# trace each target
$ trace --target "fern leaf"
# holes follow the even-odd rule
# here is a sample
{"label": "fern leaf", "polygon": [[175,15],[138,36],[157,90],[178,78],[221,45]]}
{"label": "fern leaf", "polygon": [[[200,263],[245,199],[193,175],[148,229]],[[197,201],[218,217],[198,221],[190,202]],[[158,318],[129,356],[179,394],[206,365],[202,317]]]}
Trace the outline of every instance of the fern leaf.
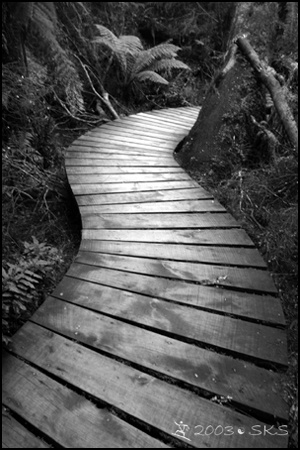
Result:
{"label": "fern leaf", "polygon": [[190,67],[183,62],[174,58],[170,59],[163,59],[159,61],[155,61],[151,66],[150,69],[155,72],[171,74],[172,70],[176,69],[191,70]]}
{"label": "fern leaf", "polygon": [[96,25],[100,35],[93,39],[92,42],[106,47],[111,50],[113,54],[117,60],[123,72],[126,73],[127,69],[127,64],[126,53],[121,46],[119,38],[112,32],[107,28],[101,25]]}
{"label": "fern leaf", "polygon": [[152,71],[142,71],[135,76],[134,80],[137,81],[142,82],[146,82],[148,81],[153,83],[165,85],[169,85],[169,82],[164,78],[160,75]]}
{"label": "fern leaf", "polygon": [[134,36],[127,36],[123,35],[125,36],[120,36],[119,40],[118,45],[119,50],[125,52],[123,53],[127,53],[134,54],[144,50],[143,45],[141,41],[138,37]]}
{"label": "fern leaf", "polygon": [[134,67],[134,73],[138,73],[149,68],[156,60],[165,59],[171,59],[177,57],[177,54],[180,48],[172,44],[161,44],[157,46],[145,51],[141,52],[138,57],[136,63]]}
{"label": "fern leaf", "polygon": [[93,41],[94,42],[101,43],[101,41],[99,41],[99,38],[102,39],[102,43],[104,42],[108,42],[112,45],[114,49],[117,49],[118,47],[118,43],[119,39],[118,38],[114,33],[104,26],[95,24],[97,25],[95,25],[99,32],[100,36],[95,38]]}

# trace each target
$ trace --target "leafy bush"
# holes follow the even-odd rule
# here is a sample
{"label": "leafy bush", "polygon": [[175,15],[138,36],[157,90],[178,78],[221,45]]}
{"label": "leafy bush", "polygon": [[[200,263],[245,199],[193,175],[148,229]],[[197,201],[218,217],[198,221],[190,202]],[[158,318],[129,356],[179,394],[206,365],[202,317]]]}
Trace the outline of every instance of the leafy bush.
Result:
{"label": "leafy bush", "polygon": [[34,236],[31,243],[25,242],[23,254],[18,263],[13,264],[7,263],[2,266],[2,343],[9,344],[9,336],[14,329],[21,316],[27,311],[31,311],[33,307],[36,307],[39,296],[38,290],[44,282],[46,278],[51,278],[54,267],[62,261],[58,249],[50,246],[45,243],[41,243]]}

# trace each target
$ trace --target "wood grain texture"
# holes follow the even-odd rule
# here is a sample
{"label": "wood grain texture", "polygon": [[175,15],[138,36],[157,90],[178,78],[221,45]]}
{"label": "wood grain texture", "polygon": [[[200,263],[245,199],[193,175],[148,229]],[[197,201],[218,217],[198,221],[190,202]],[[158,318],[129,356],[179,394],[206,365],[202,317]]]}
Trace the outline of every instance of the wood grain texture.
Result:
{"label": "wood grain texture", "polygon": [[82,216],[92,213],[93,214],[133,214],[156,213],[177,213],[184,212],[188,214],[195,212],[203,213],[210,212],[226,212],[224,207],[216,201],[212,200],[195,201],[191,200],[187,201],[181,200],[183,201],[163,202],[154,202],[130,204],[99,205],[83,206],[80,209]]}
{"label": "wood grain texture", "polygon": [[[248,448],[281,448],[286,445],[287,439],[268,435],[260,437],[259,442],[250,432],[246,439],[236,431],[242,427],[250,431],[254,425],[265,426],[262,422],[212,402],[141,371],[99,354],[65,338],[32,324],[27,323],[18,335],[23,346],[18,352],[28,360],[109,405],[113,405],[124,413],[132,416],[166,433],[171,437],[177,430],[175,422],[183,421],[193,430],[201,423],[205,428],[210,425],[216,428],[220,423],[229,424],[236,430],[231,436],[191,436],[195,448],[211,447]],[[93,423],[97,422],[97,430],[100,436],[108,430],[112,441],[120,436],[124,439],[130,433],[117,424],[107,425],[107,414],[104,409],[104,417],[99,417],[102,411],[97,410],[97,421],[89,419],[92,424],[84,432],[85,414],[92,415],[93,406],[75,395],[67,392],[59,385],[53,384],[50,395],[55,396],[55,403],[64,407],[60,409],[55,407],[57,417],[63,418],[55,429],[67,437],[80,443],[86,439],[91,446],[93,435],[89,438],[89,430],[93,428]],[[48,384],[49,380],[36,371],[37,382],[30,383],[29,379],[31,368],[27,374],[20,360],[16,364],[14,377],[5,380],[5,384],[12,387],[13,400],[19,395],[28,399],[24,406],[15,405],[15,408],[26,414],[30,414],[30,404],[28,397],[34,402],[36,398],[36,392],[40,379]],[[40,409],[41,416],[49,417],[53,411],[50,404],[50,410]],[[136,429],[137,436],[135,446],[143,449]],[[38,391],[44,397],[48,394],[44,387]],[[16,394],[16,384],[20,387],[21,394]],[[68,417],[68,408],[64,405],[69,405],[72,414]],[[74,433],[65,433],[70,426]],[[104,438],[95,448],[104,445]],[[37,344],[40,351],[34,351]],[[126,446],[129,438],[124,441]],[[49,426],[46,420],[44,426]]]}
{"label": "wood grain texture", "polygon": [[37,437],[18,422],[14,418],[8,414],[2,414],[2,448],[31,448],[29,449],[38,448],[52,448]]}
{"label": "wood grain texture", "polygon": [[[167,214],[101,214],[86,214],[82,217],[84,229],[196,229],[229,228],[238,228],[240,227],[236,220],[229,214],[218,213],[214,214],[208,213],[199,214],[201,213],[187,214],[182,213]],[[107,192],[126,192],[131,186],[130,184],[124,185],[109,185],[103,185],[102,191]],[[140,184],[136,183],[133,188],[140,190],[154,189],[157,184],[164,188],[163,183],[153,183],[149,185],[146,183]],[[170,184],[175,183],[174,186],[180,187],[182,182],[165,182],[167,190]],[[84,189],[81,185],[80,193],[84,193]]]}
{"label": "wood grain texture", "polygon": [[[12,354],[3,353],[3,402],[12,414],[3,416],[3,448],[48,448],[48,444],[69,448],[177,448],[184,442],[195,448],[287,448],[288,440],[285,428],[278,428],[288,422],[289,408],[282,396],[282,375],[288,366],[286,322],[276,288],[265,262],[249,237],[239,224],[210,193],[189,177],[173,158],[173,151],[197,120],[199,108],[191,107],[153,111],[119,119],[88,132],[74,141],[66,152],[65,164],[69,183],[77,201],[82,220],[82,240],[79,252],[62,280],[33,316],[13,337]],[[179,428],[186,424],[185,433]]]}
{"label": "wood grain texture", "polygon": [[285,322],[280,302],[277,298],[272,296],[263,294],[257,295],[252,293],[238,292],[228,289],[221,289],[217,286],[206,286],[186,283],[178,280],[159,278],[154,279],[151,276],[127,272],[116,272],[114,269],[102,268],[100,277],[100,270],[81,264],[73,264],[67,274],[70,277],[127,291],[131,293],[136,293],[151,297],[167,300],[178,303],[220,312],[237,316],[248,317],[268,322],[281,323],[283,326]]}
{"label": "wood grain texture", "polygon": [[[143,367],[156,371],[198,387],[220,395],[233,397],[235,402],[252,407],[257,407],[267,413],[274,414],[274,408],[278,407],[277,396],[281,378],[251,364],[245,364],[226,356],[221,356],[209,351],[178,341],[178,336],[185,336],[197,341],[205,335],[214,335],[223,349],[229,346],[237,351],[247,349],[252,345],[256,351],[254,342],[250,343],[247,337],[243,337],[238,329],[238,321],[235,321],[234,335],[229,318],[199,312],[193,321],[194,311],[187,308],[181,308],[177,311],[168,307],[164,309],[154,302],[150,303],[149,307],[144,310],[143,318],[129,316],[130,324],[79,307],[75,305],[70,305],[60,300],[49,298],[34,316],[32,320],[36,323],[71,338],[75,335],[77,341],[88,345],[92,348],[103,351],[136,364],[142,361]],[[261,338],[269,342],[269,348],[273,348],[272,337],[269,328],[240,322],[246,336],[249,330],[253,334],[259,333]],[[288,415],[288,409],[285,403],[281,402],[277,415],[286,419]],[[221,329],[225,335],[227,327],[230,329],[231,339],[224,342],[219,334]],[[166,337],[159,334],[160,330],[168,332],[177,338]],[[151,332],[138,327],[139,323],[152,328]],[[258,352],[266,350],[267,344],[260,343]],[[232,375],[229,380],[226,376],[226,371],[230,366]],[[269,402],[266,406],[264,399],[268,393]],[[269,393],[270,383],[275,392]],[[247,390],[240,389],[247,383]],[[209,374],[206,372],[210,366]],[[144,309],[140,308],[141,314]]]}
{"label": "wood grain texture", "polygon": [[195,188],[188,188],[160,191],[137,192],[102,194],[96,194],[81,196],[77,196],[76,200],[79,206],[92,205],[133,204],[138,204],[152,202],[158,203],[168,201],[175,201],[189,199],[212,199],[211,194],[199,187]]}
{"label": "wood grain texture", "polygon": [[[104,406],[100,409],[86,399],[84,395],[80,395],[32,367],[11,356],[6,355],[4,369],[8,366],[13,375],[4,370],[3,379],[4,383],[3,400],[10,408],[29,422],[36,426],[44,433],[64,447],[69,448],[157,448],[169,448],[113,415]],[[65,344],[65,350],[70,346],[69,342],[58,340],[53,333],[35,327],[36,335],[36,343],[41,344],[40,335],[44,336],[43,343],[38,353],[24,337],[27,348],[25,352],[29,361],[34,362],[41,358],[39,366],[51,373],[51,364],[50,355],[56,352],[62,356],[62,345]],[[59,366],[59,360],[56,365],[56,374],[66,380],[64,373],[68,370]],[[71,345],[68,362],[70,371],[76,358]],[[22,331],[27,336],[26,329],[32,330],[32,325],[28,322]],[[73,379],[66,379],[72,383]],[[16,337],[16,346],[18,341]]]}
{"label": "wood grain texture", "polygon": [[88,252],[102,253],[127,256],[144,257],[160,260],[163,254],[166,260],[200,263],[207,263],[234,266],[239,266],[259,268],[266,268],[267,266],[260,254],[256,249],[217,247],[183,245],[136,243],[97,241],[93,240],[92,241],[84,240],[81,246],[81,251]]}
{"label": "wood grain texture", "polygon": [[269,293],[276,294],[277,290],[271,277],[267,271],[255,269],[213,265],[176,261],[172,261],[164,259],[156,260],[144,257],[138,258],[126,256],[112,255],[80,251],[74,261],[96,267],[111,268],[115,270],[141,274],[147,274],[156,277],[186,281],[197,283],[204,286],[214,286],[243,289],[255,292]]}
{"label": "wood grain texture", "polygon": [[207,245],[216,246],[254,247],[254,245],[245,231],[239,229],[221,230],[182,230],[178,229],[172,230],[147,230],[138,229],[134,230],[82,230],[82,236],[84,240],[120,241],[127,242],[163,243],[168,244],[178,244]]}

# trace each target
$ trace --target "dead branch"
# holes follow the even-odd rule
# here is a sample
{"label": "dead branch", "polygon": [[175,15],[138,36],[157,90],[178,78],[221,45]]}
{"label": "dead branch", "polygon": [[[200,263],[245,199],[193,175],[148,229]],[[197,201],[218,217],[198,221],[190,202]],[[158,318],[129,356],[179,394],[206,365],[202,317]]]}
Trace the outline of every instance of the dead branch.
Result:
{"label": "dead branch", "polygon": [[113,107],[109,99],[109,95],[104,89],[101,83],[100,84],[102,92],[102,96],[98,93],[93,84],[87,69],[87,66],[83,64],[81,60],[77,57],[77,58],[81,65],[83,69],[91,87],[96,96],[100,99],[101,102],[105,104],[105,105],[109,110],[115,119],[119,119],[120,117],[119,116]]}
{"label": "dead branch", "polygon": [[274,74],[274,69],[270,67],[262,61],[247,39],[244,36],[239,38],[235,41],[238,47],[251,63],[259,77],[266,86],[270,92],[276,109],[287,133],[292,144],[298,152],[298,128],[292,112],[290,108],[281,85],[280,83]]}

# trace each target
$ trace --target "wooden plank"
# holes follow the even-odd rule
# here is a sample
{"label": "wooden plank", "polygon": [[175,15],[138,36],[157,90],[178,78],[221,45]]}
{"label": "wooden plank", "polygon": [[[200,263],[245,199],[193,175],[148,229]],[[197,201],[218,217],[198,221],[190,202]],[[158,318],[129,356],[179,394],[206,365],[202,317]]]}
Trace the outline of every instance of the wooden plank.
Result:
{"label": "wooden plank", "polygon": [[[91,402],[86,399],[84,395],[80,395],[45,375],[38,370],[11,356],[6,354],[6,369],[3,375],[4,385],[3,398],[9,407],[62,446],[68,448],[167,448],[169,447],[154,439],[112,414],[105,408],[100,409]],[[30,346],[25,352],[29,357],[33,350],[38,354],[37,358],[31,358],[32,362],[42,358],[43,362],[42,367],[48,372],[53,363],[50,357],[52,348],[55,354],[63,355],[69,345],[68,341],[59,339],[47,331],[34,327],[28,323],[24,328],[37,331],[37,340],[43,346],[39,349],[28,342],[25,342]],[[65,369],[58,361],[56,368],[56,374],[66,380],[68,377],[64,376]],[[72,359],[76,361],[76,354],[69,354],[68,363],[64,366],[72,367],[73,373]],[[80,351],[79,346],[75,347],[70,343],[72,349]],[[41,348],[45,351],[44,356],[41,355]],[[18,349],[23,354],[20,344]],[[21,331],[27,336],[26,330]],[[41,340],[42,335],[45,339]]]}
{"label": "wooden plank", "polygon": [[235,268],[223,266],[218,266],[196,263],[189,263],[174,261],[162,260],[153,260],[145,258],[139,258],[100,254],[83,252],[79,252],[76,258],[76,262],[85,264],[96,267],[110,268],[115,270],[150,275],[157,277],[163,277],[169,279],[176,279],[186,281],[195,282],[205,286],[220,286],[232,288],[237,288],[257,292],[277,294],[277,290],[273,281],[269,273],[263,270]]}
{"label": "wooden plank", "polygon": [[165,114],[163,115],[151,112],[148,113],[140,113],[139,115],[141,118],[142,116],[145,121],[147,124],[147,121],[152,119],[161,122],[165,123],[169,123],[170,125],[171,126],[184,124],[184,125],[187,129],[191,129],[194,124],[196,121],[196,119],[188,119],[184,118],[182,121],[180,117],[172,117],[169,115]]}
{"label": "wooden plank", "polygon": [[[178,428],[174,422],[188,424],[191,430],[196,431],[196,427],[200,424],[206,429],[209,425],[215,428],[221,424],[230,424],[234,432],[229,436],[198,436],[190,435],[194,447],[199,448],[207,447],[216,448],[282,448],[287,442],[287,438],[281,438],[277,436],[263,435],[258,439],[250,431],[254,425],[264,427],[263,423],[230,409],[201,398],[192,393],[171,385],[145,373],[98,354],[62,337],[58,336],[31,324],[26,324],[20,334],[26,349],[20,349],[20,353],[32,362],[89,394],[117,408],[151,426],[166,433],[171,437]],[[6,383],[15,386],[17,381],[20,394],[28,400],[34,393],[34,383],[30,384],[29,378],[19,375],[23,363],[19,361],[12,381],[9,376]],[[106,426],[112,438],[122,435],[126,445],[128,433],[113,422],[110,426]],[[74,431],[73,436],[79,434],[80,424],[80,417],[78,413],[72,427]],[[249,432],[242,436],[236,431],[242,427]],[[97,425],[103,433],[103,420]],[[68,423],[60,421],[61,427],[67,428]],[[87,440],[85,432],[80,440]],[[75,411],[79,409],[81,405],[77,403]],[[32,414],[29,407],[25,413]],[[43,377],[42,373],[38,373],[38,378]],[[100,440],[96,448],[103,444]],[[74,404],[69,396],[69,403]],[[134,445],[140,444],[137,439]],[[53,419],[57,421],[57,413]],[[46,413],[44,409],[41,415]]]}
{"label": "wooden plank", "polygon": [[196,121],[196,117],[191,117],[183,116],[183,114],[177,115],[179,114],[175,114],[162,110],[158,111],[153,110],[153,111],[139,114],[142,116],[147,120],[150,116],[151,117],[157,118],[164,122],[167,122],[181,124],[183,123],[186,127],[190,126],[191,128]]}
{"label": "wooden plank", "polygon": [[[150,191],[167,190],[190,188],[197,186],[197,183],[189,180],[185,181],[167,181],[163,182],[139,183],[126,183],[96,184],[85,185],[77,184],[72,184],[72,190],[75,196],[78,195],[90,195],[94,194],[117,193],[142,192]],[[95,219],[98,220],[96,217],[95,215]],[[109,217],[106,218],[109,220]]]}
{"label": "wooden plank", "polygon": [[195,262],[213,264],[220,264],[232,266],[238,266],[258,268],[267,268],[266,264],[259,252],[255,249],[221,247],[182,245],[143,243],[109,242],[107,241],[83,240],[80,247],[81,251],[111,254],[118,255],[140,257],[144,257],[145,255],[149,258],[159,259],[163,256],[164,259],[179,261]]}
{"label": "wooden plank", "polygon": [[[142,149],[171,149],[176,147],[176,142],[171,143],[166,139],[162,139],[159,141],[155,141],[148,137],[141,142],[142,139],[126,138],[126,146],[132,146],[136,147],[137,146]],[[113,144],[120,144],[120,145],[124,142],[124,138],[119,138],[116,134],[116,137],[111,137],[107,136],[100,137],[84,136],[78,139],[77,138],[77,143],[86,142],[84,143],[94,142],[99,145],[104,146],[108,143]],[[180,140],[177,141],[180,142]]]}
{"label": "wooden plank", "polygon": [[174,201],[188,199],[212,199],[211,194],[207,193],[203,188],[197,187],[199,188],[178,189],[174,190],[162,191],[137,192],[108,194],[88,195],[82,197],[78,196],[76,200],[79,206],[86,205],[97,205],[139,203],[144,203],[156,201],[157,202]]}
{"label": "wooden plank", "polygon": [[154,157],[153,156],[159,157],[162,156],[170,157],[170,151],[165,151],[163,152],[159,150],[148,150],[131,147],[127,147],[112,145],[105,144],[105,147],[96,145],[91,146],[88,144],[84,146],[82,145],[75,145],[69,148],[66,153],[66,157],[80,157],[80,155],[84,155],[88,154],[91,158],[96,158],[96,155],[102,154],[113,155],[138,155]]}
{"label": "wooden plank", "polygon": [[[172,155],[168,156],[157,156],[155,155],[151,156],[140,154],[142,155],[131,155],[126,153],[122,154],[115,155],[115,158],[110,154],[100,152],[96,154],[90,153],[86,153],[82,155],[86,159],[94,160],[95,159],[99,160],[103,159],[107,159],[111,158],[119,160],[119,164],[121,164],[125,161],[149,162],[155,165],[156,161],[161,161],[169,163],[173,163],[174,159]],[[74,158],[76,156],[76,152],[74,155],[72,154],[66,157],[66,160]],[[177,166],[178,168],[178,163]]]}
{"label": "wooden plank", "polygon": [[[286,403],[277,399],[280,382],[280,376],[271,376],[268,370],[258,368],[251,364],[246,364],[242,361],[237,361],[230,357],[220,355],[174,339],[144,329],[53,298],[48,298],[34,316],[32,321],[66,337],[73,338],[75,328],[76,341],[88,345],[94,349],[104,351],[110,354],[179,380],[221,396],[231,396],[237,403],[274,415],[274,407],[279,404],[279,417],[285,419],[289,418],[289,409]],[[183,307],[181,311],[156,308],[156,303],[152,302],[147,309],[149,317],[144,316],[144,320],[138,317],[137,322],[149,326],[154,326],[154,330],[170,331],[173,335],[182,335],[196,340],[206,334],[217,335],[222,348],[226,348],[226,335],[228,330],[231,335],[231,347],[243,350],[255,345],[246,334],[253,325],[239,321],[197,311],[198,322],[192,319],[193,311]],[[264,346],[272,348],[274,344],[273,339],[281,338],[282,332],[269,328],[256,325],[256,329],[259,334],[265,333],[264,338],[270,342]],[[197,370],[209,361],[211,372],[217,378],[223,378],[222,374],[230,371],[230,378],[216,384],[211,377],[203,376]],[[258,355],[263,345],[258,341]],[[245,384],[248,388],[246,393],[241,389]],[[277,384],[277,393],[269,394],[273,388],[275,392]],[[220,329],[225,336],[220,336]],[[274,332],[271,337],[270,330]]]}
{"label": "wooden plank", "polygon": [[92,174],[87,177],[86,175],[68,175],[68,180],[71,185],[75,184],[79,184],[84,185],[84,184],[111,183],[134,183],[138,182],[140,183],[149,182],[178,181],[186,181],[190,180],[189,174],[181,173],[176,173],[152,174],[146,173],[148,174],[123,174],[111,175],[113,174],[106,175],[102,174],[98,175],[92,175]]}
{"label": "wooden plank", "polygon": [[73,166],[78,166],[82,167],[94,165],[95,166],[106,167],[104,166],[123,167],[152,167],[150,166],[159,167],[174,167],[178,168],[178,163],[174,159],[156,158],[139,158],[137,159],[128,157],[127,159],[123,159],[120,161],[117,156],[114,158],[106,156],[106,158],[102,159],[103,158],[91,159],[85,157],[81,159],[71,158],[66,159],[66,168]]}
{"label": "wooden plank", "polygon": [[35,448],[52,448],[41,440],[35,436],[22,425],[18,422],[11,416],[2,414],[2,448],[28,448],[32,449]]}
{"label": "wooden plank", "polygon": [[134,121],[130,121],[124,122],[126,121],[118,122],[114,121],[114,122],[96,129],[92,130],[91,133],[100,134],[102,130],[108,131],[116,133],[120,133],[129,132],[142,137],[147,136],[152,137],[158,137],[164,135],[172,137],[176,137],[182,140],[182,136],[186,135],[186,131],[182,129],[182,131],[166,127],[163,130],[162,128],[158,129],[154,127],[153,128],[149,128],[147,123],[144,123],[144,126],[139,127]]}
{"label": "wooden plank", "polygon": [[184,108],[178,110],[175,108],[163,108],[165,109],[157,110],[153,110],[152,109],[151,114],[159,115],[160,117],[171,116],[169,117],[179,118],[183,120],[184,121],[190,119],[196,121],[199,115],[199,111],[189,111]]}
{"label": "wooden plank", "polygon": [[[152,276],[123,272],[117,272],[111,269],[101,269],[101,273],[97,270],[91,267],[76,263],[71,266],[68,272],[67,278],[71,277],[71,282],[67,282],[67,287],[79,280],[111,288],[149,297],[152,299],[160,299],[204,309],[212,312],[216,311],[225,314],[230,314],[237,317],[245,318],[284,325],[285,321],[280,300],[276,297],[251,294],[233,291],[229,289],[220,289],[216,287],[200,286],[192,284],[188,284],[179,280],[156,278],[154,283]],[[59,285],[54,294],[59,297],[63,295],[64,285]],[[93,293],[95,288],[91,286],[91,296]],[[100,292],[97,287],[96,292]]]}
{"label": "wooden plank", "polygon": [[112,167],[108,167],[90,166],[88,167],[68,167],[67,170],[68,175],[83,174],[140,174],[145,173],[143,174],[154,173],[181,173],[184,171],[179,167],[172,167],[168,168],[160,167],[122,167],[118,166]]}
{"label": "wooden plank", "polygon": [[179,244],[222,246],[233,246],[237,247],[241,246],[246,247],[254,247],[254,244],[244,230],[235,229],[227,230],[178,230],[173,230],[83,230],[82,235],[83,239],[92,240],[134,242],[161,243],[181,245]]}
{"label": "wooden plank", "polygon": [[193,114],[189,113],[184,110],[180,111],[180,112],[169,109],[162,109],[164,110],[155,111],[151,111],[151,114],[156,115],[162,118],[162,120],[166,117],[174,118],[175,120],[179,119],[186,123],[195,122],[196,122],[197,118],[199,114]]}
{"label": "wooden plank", "polygon": [[[86,229],[187,229],[234,228],[239,228],[240,226],[232,216],[228,214],[218,213],[210,214],[212,213],[194,213],[189,215],[180,213],[166,214],[91,214],[83,216],[83,227]],[[99,186],[99,191],[106,192],[123,192],[145,190],[156,190],[156,185],[160,184],[159,189],[172,189],[171,184],[173,183],[173,189],[177,188],[188,187],[188,182],[182,182],[152,183],[149,187],[147,183],[132,185],[128,184],[124,185],[90,185],[86,186],[76,185],[71,186],[75,195],[86,193],[88,194],[97,193]]]}
{"label": "wooden plank", "polygon": [[160,120],[160,123],[156,123],[151,120],[146,121],[142,118],[137,115],[133,116],[124,118],[122,122],[126,125],[128,124],[135,127],[144,129],[145,130],[151,130],[165,132],[169,133],[170,131],[171,130],[179,134],[179,133],[183,133],[187,134],[188,133],[188,129],[189,127],[184,125],[180,126],[176,125],[172,127],[171,125]]}
{"label": "wooden plank", "polygon": [[122,137],[125,142],[127,137],[138,139],[143,142],[146,138],[154,141],[161,142],[161,140],[168,140],[169,143],[181,141],[186,135],[186,131],[180,131],[174,132],[171,128],[169,131],[165,131],[157,130],[158,131],[144,129],[136,127],[133,124],[129,126],[129,124],[111,124],[111,125],[98,129],[91,131],[84,136],[101,137],[112,137],[116,136]]}
{"label": "wooden plank", "polygon": [[154,115],[150,113],[139,113],[136,115],[131,119],[129,118],[130,121],[134,120],[138,120],[142,121],[145,125],[145,128],[150,123],[154,124],[161,125],[164,127],[168,127],[168,129],[181,130],[185,131],[188,135],[189,130],[191,127],[190,123],[188,123],[177,121],[176,122],[166,118],[163,119]]}
{"label": "wooden plank", "polygon": [[188,214],[194,212],[204,213],[205,212],[226,212],[225,208],[221,204],[216,201],[208,200],[182,200],[184,201],[139,203],[133,204],[99,205],[83,206],[80,209],[81,215],[92,213],[128,214],[158,213],[170,213],[175,212],[179,213],[184,212]]}
{"label": "wooden plank", "polygon": [[178,142],[186,136],[186,132],[174,134],[171,129],[168,133],[164,132],[164,133],[159,132],[155,133],[139,132],[134,129],[128,129],[124,126],[125,125],[113,128],[113,124],[109,126],[104,126],[93,131],[91,131],[83,135],[82,137],[87,139],[91,137],[96,138],[100,138],[111,139],[123,142],[128,140],[130,142],[138,142],[138,144],[149,141],[154,143],[169,142],[171,147],[172,142]]}

